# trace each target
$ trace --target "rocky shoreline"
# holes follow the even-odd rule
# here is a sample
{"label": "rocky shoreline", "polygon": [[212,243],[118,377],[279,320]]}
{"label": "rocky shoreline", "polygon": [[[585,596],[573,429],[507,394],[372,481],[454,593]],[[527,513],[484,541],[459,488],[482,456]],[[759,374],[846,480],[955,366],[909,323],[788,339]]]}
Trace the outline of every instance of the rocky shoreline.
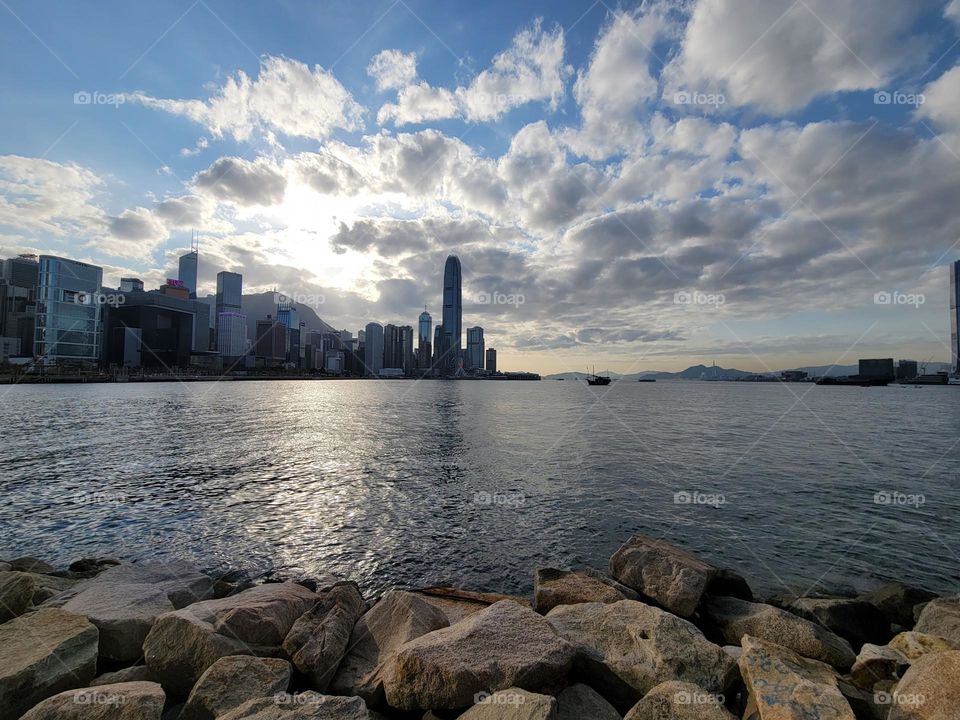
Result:
{"label": "rocky shoreline", "polygon": [[943,597],[896,582],[857,597],[754,597],[747,580],[731,569],[718,568],[665,541],[636,534],[611,557],[607,570],[542,568],[536,571],[533,599],[444,587],[389,591],[372,603],[350,580],[327,576],[255,584],[239,572],[213,578],[182,562],[124,564],[111,559],[83,559],[62,571],[32,557],[0,562],[0,720],[368,720],[388,718],[435,720],[701,720],[944,720],[960,718],[960,595]]}

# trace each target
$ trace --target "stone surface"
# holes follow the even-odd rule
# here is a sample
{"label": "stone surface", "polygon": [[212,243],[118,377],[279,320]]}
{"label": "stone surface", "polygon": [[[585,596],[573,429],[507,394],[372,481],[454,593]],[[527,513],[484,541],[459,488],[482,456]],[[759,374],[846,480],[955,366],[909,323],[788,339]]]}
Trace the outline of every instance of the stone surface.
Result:
{"label": "stone surface", "polygon": [[543,617],[511,600],[502,600],[450,627],[431,632],[401,646],[392,657],[384,675],[384,686],[387,703],[399,709],[451,709],[469,706],[478,692],[492,692],[516,686],[533,692],[559,690],[570,668],[575,648],[558,636]]}
{"label": "stone surface", "polygon": [[751,708],[755,708],[760,720],[856,720],[852,710],[838,687],[835,673],[829,665],[802,657],[791,650],[764,640],[747,635],[742,638],[743,653],[739,665],[746,690],[749,695],[747,717]]}
{"label": "stone surface", "polygon": [[707,587],[717,574],[717,568],[700,560],[687,551],[660,540],[642,535],[634,535],[610,559],[609,570],[612,577],[677,615],[688,619],[693,615]]}
{"label": "stone surface", "polygon": [[474,613],[478,612],[491,605],[502,600],[511,600],[525,607],[531,607],[530,602],[526,599],[514,596],[492,593],[485,593],[459,589],[446,586],[434,586],[412,591],[417,594],[422,595],[426,601],[446,614],[449,624],[454,624]]}
{"label": "stone surface", "polygon": [[584,573],[574,571],[551,568],[542,568],[536,572],[534,586],[534,609],[541,614],[546,614],[556,606],[592,602],[611,603],[626,599],[625,595],[612,586]]}
{"label": "stone surface", "polygon": [[863,594],[860,598],[875,606],[886,618],[889,623],[899,625],[906,628],[912,627],[914,623],[913,609],[916,605],[928,602],[936,598],[935,594],[921,589],[908,586],[898,582],[883,585],[868,593]]}
{"label": "stone surface", "polygon": [[367,608],[356,583],[341,583],[320,594],[320,600],[306,613],[296,620],[283,642],[283,649],[291,658],[296,668],[310,679],[312,688],[322,692],[326,691],[347,649],[349,640],[355,625]]}
{"label": "stone surface", "polygon": [[[510,688],[491,694],[481,694],[476,703],[458,718],[458,720],[557,720],[557,700],[552,696],[533,693],[517,688]],[[590,716],[584,716],[596,720],[601,720]]]}
{"label": "stone surface", "polygon": [[847,640],[855,649],[866,643],[885,644],[892,636],[889,619],[873,605],[865,600],[841,598],[812,598],[806,597],[795,600],[788,609],[806,619],[819,623],[837,635]]}
{"label": "stone surface", "polygon": [[287,693],[293,669],[288,661],[277,658],[262,658],[251,656],[228,656],[219,659],[202,674],[193,688],[179,716],[179,720],[211,720],[253,699]]}
{"label": "stone surface", "polygon": [[421,636],[449,625],[446,614],[418,594],[399,591],[391,591],[386,593],[376,605],[360,618],[354,627],[348,645],[349,650],[341,662],[330,686],[331,693],[339,695],[354,695],[362,697],[370,706],[379,707],[385,703],[382,674],[385,664],[391,654],[404,644]]}
{"label": "stone surface", "polygon": [[935,635],[913,631],[899,633],[887,645],[903,654],[908,660],[913,661],[929,653],[953,650],[960,650],[960,644]]}
{"label": "stone surface", "polygon": [[956,720],[960,715],[960,651],[950,651],[939,653],[932,653],[919,658],[908,670],[892,694],[892,701],[888,720]]}
{"label": "stone surface", "polygon": [[105,673],[94,678],[90,683],[90,687],[94,687],[104,685],[132,682],[157,682],[151,671],[144,665],[138,665],[111,672]]}
{"label": "stone surface", "polygon": [[32,604],[32,600],[36,589],[36,585],[30,573],[11,571],[9,572],[0,572],[0,624],[24,613]]}
{"label": "stone surface", "polygon": [[94,676],[97,656],[98,629],[84,617],[53,608],[42,608],[0,625],[0,720],[13,720],[42,700],[62,691],[86,686]]}
{"label": "stone surface", "polygon": [[611,586],[624,595],[625,599],[637,600],[641,600],[641,596],[638,592],[609,576],[606,572],[602,572],[594,568],[587,566],[575,568],[575,571],[589,576]]}
{"label": "stone surface", "polygon": [[0,571],[4,572],[13,570],[12,566],[9,563],[0,561]]}
{"label": "stone surface", "polygon": [[626,715],[624,720],[737,720],[723,705],[724,695],[709,693],[695,684],[676,681],[670,681],[656,686],[647,693]]}
{"label": "stone surface", "polygon": [[754,601],[754,595],[746,579],[735,571],[727,568],[719,568],[707,586],[706,594],[717,596],[727,596],[749,601]]}
{"label": "stone surface", "polygon": [[77,578],[89,578],[94,577],[110,567],[120,565],[120,561],[110,558],[83,558],[70,564],[68,570],[70,577]]}
{"label": "stone surface", "polygon": [[584,720],[588,718],[592,720],[621,720],[621,714],[598,693],[592,688],[586,684],[578,683],[568,687],[561,692],[557,698],[557,720]]}
{"label": "stone surface", "polygon": [[11,570],[44,574],[49,574],[57,571],[53,566],[41,560],[31,557],[22,557],[7,561]]}
{"label": "stone surface", "polygon": [[781,645],[805,657],[822,661],[841,669],[850,668],[856,657],[848,642],[820,625],[778,608],[760,603],[753,603],[729,597],[720,598],[708,597],[702,607],[706,623],[723,638],[726,643],[739,644],[742,636],[746,634]]}
{"label": "stone surface", "polygon": [[56,595],[75,586],[78,581],[74,579],[36,573],[27,573],[33,580],[35,584],[35,590],[33,598],[33,605],[39,605]]}
{"label": "stone surface", "polygon": [[296,620],[313,606],[318,598],[316,594],[295,583],[277,583],[258,586],[229,597],[199,602],[182,609],[162,615],[155,622],[144,643],[144,655],[147,666],[153,671],[165,688],[179,695],[186,695],[203,672],[219,658],[230,655],[278,656],[281,652],[281,644]]}
{"label": "stone surface", "polygon": [[951,597],[935,599],[926,604],[920,614],[914,629],[919,632],[935,635],[956,643],[960,643],[960,595]]}
{"label": "stone surface", "polygon": [[574,676],[595,688],[621,712],[626,711],[654,686],[669,680],[690,681],[705,688],[710,692],[724,692],[736,678],[736,662],[718,646],[709,642],[693,624],[664,611],[637,601],[624,600],[613,604],[592,603],[557,607],[547,615],[547,620],[560,635],[575,645],[577,650],[574,666]]}
{"label": "stone surface", "polygon": [[251,700],[230,711],[219,716],[218,720],[372,720],[373,715],[369,713],[362,699],[355,697],[349,698],[323,695],[311,691],[295,695],[277,695]]}
{"label": "stone surface", "polygon": [[148,682],[129,682],[67,691],[47,699],[25,714],[21,720],[161,720],[166,696],[159,684]]}
{"label": "stone surface", "polygon": [[143,643],[157,617],[163,614],[212,596],[212,581],[191,565],[181,562],[119,565],[112,567],[50,599],[45,605],[57,607],[88,617],[100,630],[100,655],[102,659],[118,662],[131,662],[141,658]]}
{"label": "stone surface", "polygon": [[863,645],[850,671],[851,679],[854,685],[867,690],[873,690],[877,683],[887,683],[898,680],[911,662],[896,649],[886,646],[880,646],[868,643]]}

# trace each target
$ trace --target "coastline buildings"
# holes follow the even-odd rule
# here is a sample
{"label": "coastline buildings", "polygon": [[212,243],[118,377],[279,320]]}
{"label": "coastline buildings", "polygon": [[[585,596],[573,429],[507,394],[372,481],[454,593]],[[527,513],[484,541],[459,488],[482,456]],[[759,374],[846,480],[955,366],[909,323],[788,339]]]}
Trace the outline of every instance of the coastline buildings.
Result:
{"label": "coastline buildings", "polygon": [[951,336],[952,364],[954,373],[960,374],[960,259],[951,265],[950,315],[951,315]]}
{"label": "coastline buildings", "polygon": [[485,365],[485,349],[483,328],[478,326],[467,328],[467,342],[465,368],[469,371],[483,370]]}
{"label": "coastline buildings", "polygon": [[198,254],[194,249],[190,252],[184,255],[179,258],[178,279],[188,291],[188,297],[191,299],[196,299],[198,276]]}
{"label": "coastline buildings", "polygon": [[365,353],[364,358],[365,370],[364,375],[371,376],[378,376],[383,367],[384,347],[384,328],[377,323],[368,323],[365,328]]}
{"label": "coastline buildings", "polygon": [[45,365],[63,362],[86,365],[96,364],[100,359],[102,347],[101,310],[100,299],[102,284],[102,271],[100,267],[77,261],[42,254],[39,259],[34,347],[34,356],[40,358]]}
{"label": "coastline buildings", "polygon": [[442,337],[440,363],[443,375],[452,376],[462,369],[462,275],[461,264],[458,257],[450,254],[445,261],[443,286]]}

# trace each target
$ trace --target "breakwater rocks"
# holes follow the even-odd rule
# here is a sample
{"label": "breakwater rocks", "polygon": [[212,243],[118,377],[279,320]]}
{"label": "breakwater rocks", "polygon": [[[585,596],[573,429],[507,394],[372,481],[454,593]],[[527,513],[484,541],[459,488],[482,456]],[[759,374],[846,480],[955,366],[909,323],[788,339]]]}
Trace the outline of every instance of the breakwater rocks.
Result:
{"label": "breakwater rocks", "polygon": [[182,562],[126,564],[104,559],[79,561],[62,572],[33,557],[0,562],[0,720],[367,720],[393,718],[424,720],[733,720],[947,720],[960,718],[960,596],[942,597],[894,582],[859,597],[778,597],[756,600],[746,579],[662,541],[637,534],[612,555],[607,571],[537,569],[533,599],[443,587],[387,592],[372,603],[352,581],[326,577],[254,584],[238,573],[215,579]]}

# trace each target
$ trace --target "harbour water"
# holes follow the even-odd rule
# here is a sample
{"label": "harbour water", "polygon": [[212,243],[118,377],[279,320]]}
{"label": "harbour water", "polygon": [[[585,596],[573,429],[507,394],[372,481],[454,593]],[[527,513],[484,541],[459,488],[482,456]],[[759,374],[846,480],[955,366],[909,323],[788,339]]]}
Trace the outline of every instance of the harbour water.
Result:
{"label": "harbour water", "polygon": [[718,565],[736,566],[761,593],[869,587],[885,579],[899,579],[941,592],[956,592],[960,581],[960,391],[956,388],[824,388],[808,385],[685,382],[625,383],[593,388],[579,382],[466,382],[360,381],[16,386],[0,388],[0,490],[0,558],[26,554],[61,562],[105,553],[131,559],[184,556],[204,567],[299,575],[333,572],[359,581],[366,591],[440,583],[508,592],[529,592],[537,566],[603,565],[620,543],[636,531],[663,537]]}

